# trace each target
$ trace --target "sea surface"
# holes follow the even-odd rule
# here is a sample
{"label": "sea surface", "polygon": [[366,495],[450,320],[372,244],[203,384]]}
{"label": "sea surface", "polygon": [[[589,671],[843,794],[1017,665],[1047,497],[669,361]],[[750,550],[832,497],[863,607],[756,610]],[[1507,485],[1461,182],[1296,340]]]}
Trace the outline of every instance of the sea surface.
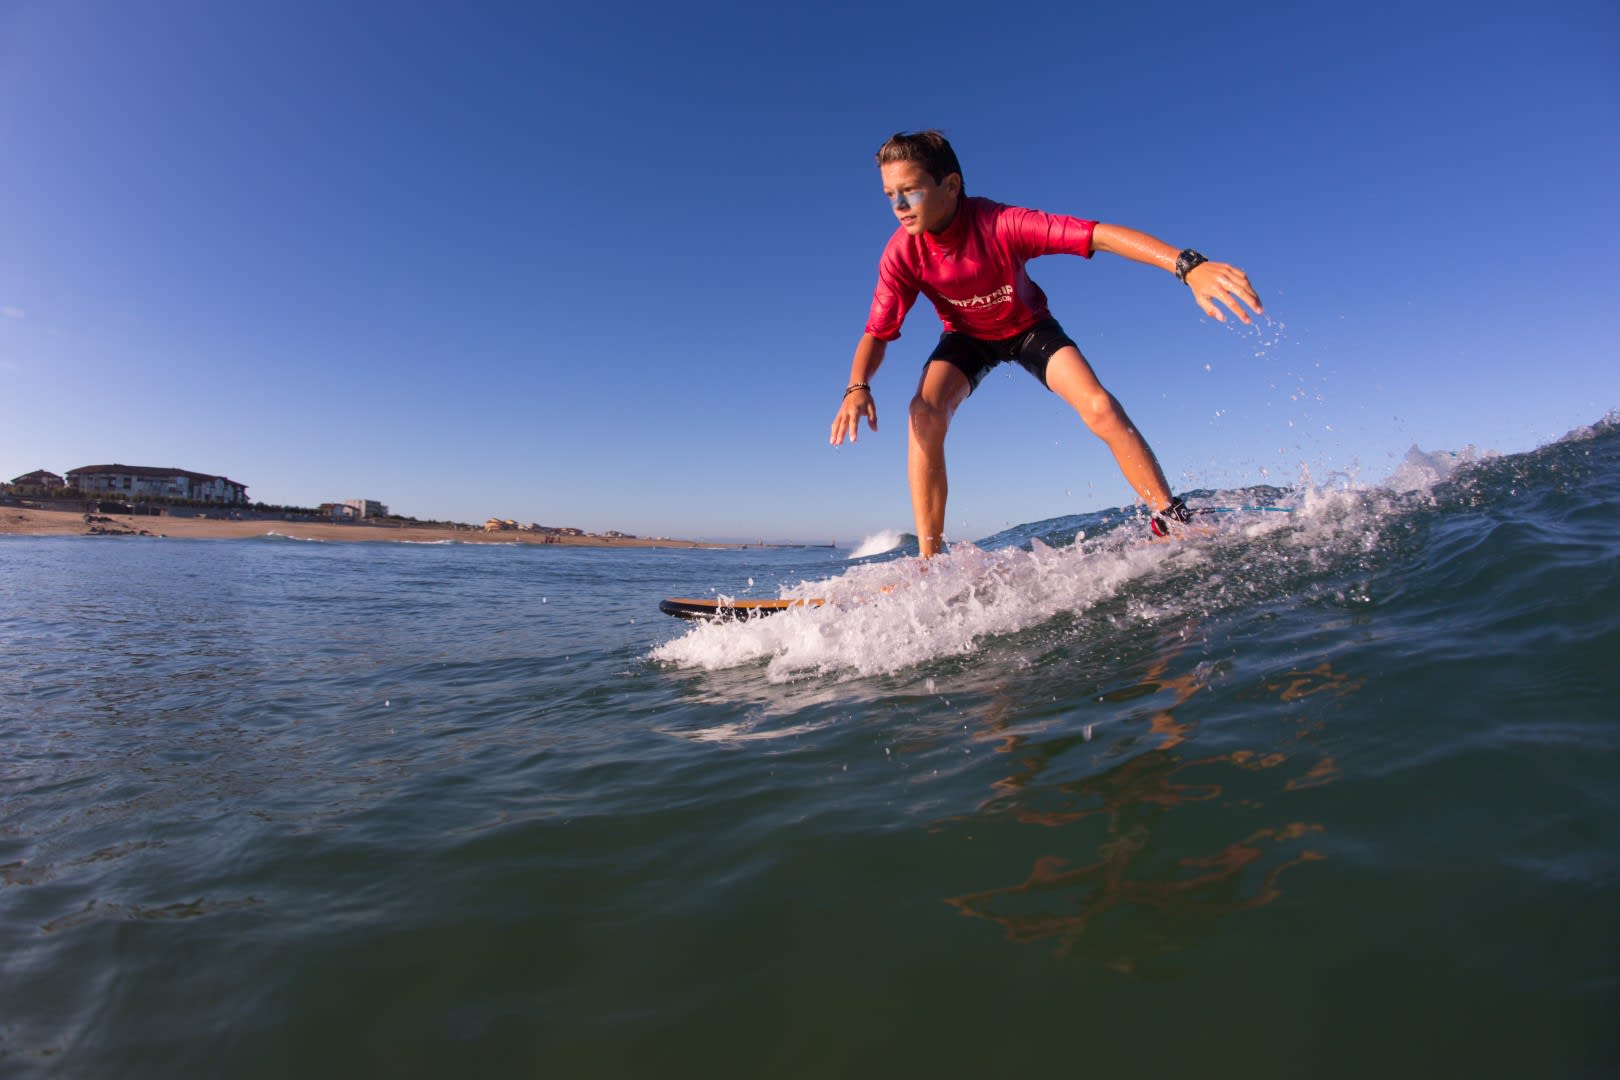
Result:
{"label": "sea surface", "polygon": [[[1126,510],[1033,522],[921,566],[899,549],[599,550],[555,547],[0,537],[0,1075],[86,1077],[1614,1076],[1620,1068],[1620,427],[1613,417],[1529,454],[1415,453],[1386,485],[1194,493],[1194,504],[1275,508],[1205,517],[1185,540],[1154,544]],[[826,596],[835,605],[741,623],[696,626],[659,615],[663,596]]]}

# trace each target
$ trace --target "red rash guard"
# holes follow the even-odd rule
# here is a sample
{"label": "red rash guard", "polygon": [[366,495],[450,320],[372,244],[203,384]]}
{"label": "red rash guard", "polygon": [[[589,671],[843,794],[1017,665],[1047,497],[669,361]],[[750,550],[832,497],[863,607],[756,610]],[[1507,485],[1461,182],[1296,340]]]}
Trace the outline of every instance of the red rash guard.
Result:
{"label": "red rash guard", "polygon": [[984,340],[1000,340],[1019,335],[1049,315],[1046,296],[1024,271],[1027,260],[1044,254],[1067,253],[1089,258],[1092,254],[1093,221],[1000,204],[984,198],[962,197],[950,225],[938,237],[925,231],[914,238],[899,227],[884,249],[866,332],[884,342],[898,339],[902,323],[920,291],[934,304],[946,329]]}

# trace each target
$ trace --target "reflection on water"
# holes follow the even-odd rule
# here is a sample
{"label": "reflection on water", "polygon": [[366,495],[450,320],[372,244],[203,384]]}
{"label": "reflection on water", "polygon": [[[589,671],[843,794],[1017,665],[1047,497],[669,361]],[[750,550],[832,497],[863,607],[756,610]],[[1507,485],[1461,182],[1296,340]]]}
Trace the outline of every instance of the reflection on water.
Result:
{"label": "reflection on water", "polygon": [[[1286,726],[1276,745],[1193,755],[1200,720],[1182,717],[1190,700],[1209,686],[1210,672],[1204,664],[1182,674],[1170,674],[1186,635],[1176,635],[1133,685],[1105,693],[1095,700],[1104,707],[1152,702],[1152,709],[1124,715],[1124,728],[1145,727],[1145,736],[1129,732],[1121,742],[1131,756],[1099,773],[1071,781],[1052,781],[1048,776],[1073,765],[1073,753],[1092,736],[1089,723],[1078,737],[1042,738],[1001,730],[1005,723],[996,717],[977,736],[1017,762],[1014,771],[999,779],[976,817],[1054,830],[1057,850],[1037,856],[1023,880],[947,898],[962,915],[995,922],[1012,942],[1054,941],[1059,956],[1081,956],[1123,973],[1139,973],[1149,959],[1183,949],[1208,935],[1217,919],[1270,904],[1282,896],[1282,879],[1292,868],[1325,858],[1311,843],[1323,827],[1268,807],[1269,796],[1329,784],[1339,777],[1333,760],[1303,745],[1322,725],[1320,714],[1302,715],[1295,706],[1316,696],[1343,697],[1360,689],[1363,681],[1338,674],[1326,663],[1309,671],[1291,671],[1258,684],[1257,697],[1281,706]],[[1142,738],[1152,742],[1146,750],[1136,750]]]}
{"label": "reflection on water", "polygon": [[163,921],[182,920],[258,906],[265,902],[257,897],[244,897],[220,900],[204,896],[194,900],[163,905],[148,905],[90,900],[80,910],[45,923],[40,928],[43,933],[55,933],[80,927],[92,922],[103,920],[118,921],[136,920],[147,921]]}

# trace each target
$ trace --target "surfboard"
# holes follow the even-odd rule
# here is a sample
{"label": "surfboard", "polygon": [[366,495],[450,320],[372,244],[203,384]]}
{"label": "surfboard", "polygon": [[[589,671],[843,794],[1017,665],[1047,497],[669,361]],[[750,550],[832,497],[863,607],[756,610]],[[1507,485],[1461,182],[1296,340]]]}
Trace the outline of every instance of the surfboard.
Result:
{"label": "surfboard", "polygon": [[695,620],[740,619],[770,615],[796,607],[820,607],[826,602],[820,598],[801,599],[728,600],[682,598],[669,598],[660,602],[659,609],[664,613],[678,618]]}

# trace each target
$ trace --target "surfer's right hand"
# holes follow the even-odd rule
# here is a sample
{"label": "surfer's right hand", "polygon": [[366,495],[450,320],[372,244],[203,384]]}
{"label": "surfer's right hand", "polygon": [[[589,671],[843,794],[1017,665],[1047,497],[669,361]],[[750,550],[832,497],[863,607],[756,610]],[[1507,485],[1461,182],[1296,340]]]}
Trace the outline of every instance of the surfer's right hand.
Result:
{"label": "surfer's right hand", "polygon": [[846,436],[852,443],[858,441],[859,420],[864,417],[872,431],[877,431],[877,415],[874,400],[869,389],[852,387],[845,396],[831,428],[830,443],[834,446],[841,446]]}

